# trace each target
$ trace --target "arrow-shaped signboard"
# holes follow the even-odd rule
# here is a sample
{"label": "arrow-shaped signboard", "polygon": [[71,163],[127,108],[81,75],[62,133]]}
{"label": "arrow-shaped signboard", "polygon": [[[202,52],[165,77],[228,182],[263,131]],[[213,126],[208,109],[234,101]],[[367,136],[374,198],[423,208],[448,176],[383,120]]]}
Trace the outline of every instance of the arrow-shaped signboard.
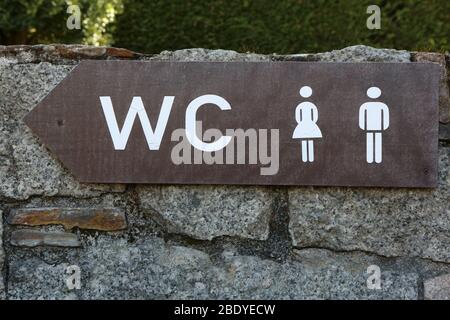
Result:
{"label": "arrow-shaped signboard", "polygon": [[416,187],[435,187],[437,182],[438,100],[439,66],[432,64],[408,63],[337,63],[193,62],[83,61],[33,110],[26,116],[25,121],[44,143],[80,181],[100,183],[219,184]]}

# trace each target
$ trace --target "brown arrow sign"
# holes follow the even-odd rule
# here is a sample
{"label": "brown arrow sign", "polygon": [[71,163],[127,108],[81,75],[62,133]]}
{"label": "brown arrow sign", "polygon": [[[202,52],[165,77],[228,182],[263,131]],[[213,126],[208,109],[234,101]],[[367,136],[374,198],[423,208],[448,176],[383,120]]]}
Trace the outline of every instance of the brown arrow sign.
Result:
{"label": "brown arrow sign", "polygon": [[100,183],[211,184],[350,186],[417,187],[435,187],[437,183],[438,107],[439,66],[433,64],[409,63],[388,63],[206,62],[82,61],[24,120],[41,140],[80,181]]}

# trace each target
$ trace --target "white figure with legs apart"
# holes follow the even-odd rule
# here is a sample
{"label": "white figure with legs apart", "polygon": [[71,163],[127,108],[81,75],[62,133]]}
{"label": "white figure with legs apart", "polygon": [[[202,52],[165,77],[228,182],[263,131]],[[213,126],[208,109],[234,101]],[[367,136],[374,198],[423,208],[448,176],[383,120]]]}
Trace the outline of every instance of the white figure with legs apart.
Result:
{"label": "white figure with legs apart", "polygon": [[[322,134],[319,128],[316,123],[318,119],[318,112],[317,107],[312,103],[307,101],[301,103],[296,107],[295,114],[295,118],[298,124],[293,133],[293,139],[301,139],[301,144],[302,162],[314,162],[314,138],[322,138]],[[303,86],[300,90],[300,95],[304,98],[308,98],[312,95],[312,91],[311,87],[307,86]]]}
{"label": "white figure with legs apart", "polygon": [[[387,129],[389,126],[389,109],[387,105],[381,102],[375,101],[371,102],[367,102],[361,105],[359,112],[359,127],[363,130],[367,131],[366,136],[366,159],[367,163],[382,163],[382,131]],[[377,87],[372,87],[367,90],[367,95],[369,98],[376,99],[381,96],[381,90]]]}

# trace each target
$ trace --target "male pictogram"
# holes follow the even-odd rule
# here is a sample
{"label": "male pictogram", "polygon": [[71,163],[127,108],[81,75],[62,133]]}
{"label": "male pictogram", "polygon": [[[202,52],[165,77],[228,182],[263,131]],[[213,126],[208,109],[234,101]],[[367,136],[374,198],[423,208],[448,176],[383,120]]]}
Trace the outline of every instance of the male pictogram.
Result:
{"label": "male pictogram", "polygon": [[[359,126],[361,129],[366,131],[366,160],[369,164],[374,162],[381,163],[382,161],[382,131],[387,129],[389,126],[389,109],[387,105],[381,102],[375,101],[367,102],[361,105],[359,112]],[[367,90],[367,96],[372,99],[378,99],[381,95],[381,90],[377,87],[372,87]]]}

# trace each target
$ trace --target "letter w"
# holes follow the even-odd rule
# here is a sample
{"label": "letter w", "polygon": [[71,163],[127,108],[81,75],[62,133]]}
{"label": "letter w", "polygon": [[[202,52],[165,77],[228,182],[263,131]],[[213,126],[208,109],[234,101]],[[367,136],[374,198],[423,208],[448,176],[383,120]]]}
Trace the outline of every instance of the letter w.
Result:
{"label": "letter w", "polygon": [[110,96],[99,96],[109,131],[111,135],[115,150],[123,150],[125,149],[137,114],[141,122],[148,146],[150,150],[159,150],[161,142],[168,120],[174,100],[174,96],[166,96],[164,97],[160,113],[155,130],[153,131],[147,114],[142,101],[141,97],[137,96],[133,97],[130,107],[121,131],[119,129],[112,103]]}

